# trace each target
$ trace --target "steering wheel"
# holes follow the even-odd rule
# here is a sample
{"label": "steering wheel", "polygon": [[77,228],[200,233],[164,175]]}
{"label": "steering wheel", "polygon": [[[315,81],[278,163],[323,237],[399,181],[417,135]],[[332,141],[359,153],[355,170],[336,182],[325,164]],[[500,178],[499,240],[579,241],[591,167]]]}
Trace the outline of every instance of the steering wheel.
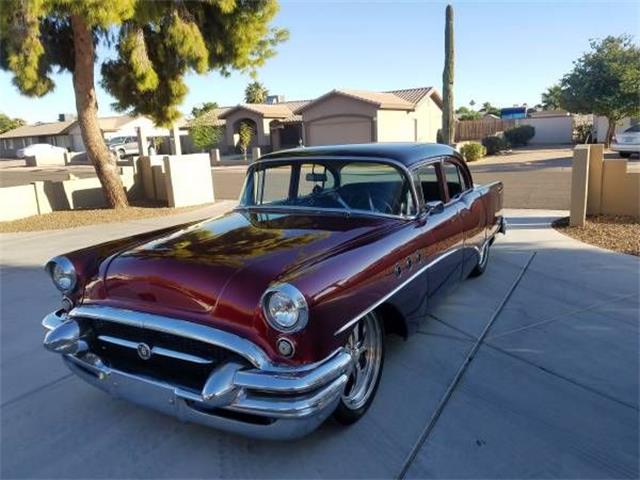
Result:
{"label": "steering wheel", "polygon": [[394,209],[393,209],[392,205],[382,198],[377,196],[373,197],[372,196],[370,191],[368,191],[368,201],[370,209],[373,212],[385,213],[389,214],[393,214]]}

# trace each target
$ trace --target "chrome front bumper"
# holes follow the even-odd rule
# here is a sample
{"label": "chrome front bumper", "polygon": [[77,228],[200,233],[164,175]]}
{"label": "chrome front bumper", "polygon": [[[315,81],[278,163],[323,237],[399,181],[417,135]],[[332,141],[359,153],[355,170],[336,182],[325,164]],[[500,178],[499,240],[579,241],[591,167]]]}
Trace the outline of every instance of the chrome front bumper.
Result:
{"label": "chrome front bumper", "polygon": [[[314,430],[334,411],[346,384],[352,367],[352,356],[341,348],[320,362],[300,367],[291,367],[273,364],[260,348],[244,339],[220,330],[175,319],[130,311],[96,306],[80,306],[67,313],[54,311],[41,321],[47,332],[44,342],[46,348],[60,354],[71,371],[89,383],[115,396],[177,417],[182,420],[201,424],[248,436],[273,439],[288,439],[302,436]],[[248,360],[243,364],[230,361],[213,366],[201,392],[139,374],[113,369],[99,357],[99,352],[92,352],[82,330],[79,320],[90,318],[123,323],[203,341],[217,347],[224,347]]]}

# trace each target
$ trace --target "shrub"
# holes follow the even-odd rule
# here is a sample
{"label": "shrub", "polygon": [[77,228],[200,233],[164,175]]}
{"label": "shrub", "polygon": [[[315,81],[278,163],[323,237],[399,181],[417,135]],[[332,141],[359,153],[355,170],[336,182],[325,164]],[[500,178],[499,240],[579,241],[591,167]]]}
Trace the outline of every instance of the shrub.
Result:
{"label": "shrub", "polygon": [[509,148],[509,144],[503,137],[495,135],[491,135],[482,139],[482,144],[485,148],[488,155],[494,155],[500,152]]}
{"label": "shrub", "polygon": [[580,124],[575,126],[573,133],[573,142],[579,144],[590,143],[593,137],[593,125],[590,123]]}
{"label": "shrub", "polygon": [[486,153],[486,149],[482,144],[475,142],[472,142],[465,144],[461,147],[460,151],[463,156],[467,162],[472,162],[477,160],[483,157]]}
{"label": "shrub", "polygon": [[511,145],[517,146],[518,145],[527,145],[530,140],[534,137],[535,133],[535,127],[528,125],[521,125],[505,131],[504,133],[505,137]]}

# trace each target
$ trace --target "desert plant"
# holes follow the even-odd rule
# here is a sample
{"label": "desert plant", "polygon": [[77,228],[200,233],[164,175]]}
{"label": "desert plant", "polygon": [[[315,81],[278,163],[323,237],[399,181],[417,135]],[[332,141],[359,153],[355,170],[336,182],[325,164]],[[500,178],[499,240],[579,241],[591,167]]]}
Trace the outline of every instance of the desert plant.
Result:
{"label": "desert plant", "polygon": [[467,162],[472,162],[478,160],[486,155],[486,148],[482,144],[475,142],[472,142],[465,144],[461,147],[460,151],[462,155]]}
{"label": "desert plant", "polygon": [[482,145],[485,147],[487,155],[494,155],[500,152],[509,148],[509,144],[502,136],[494,135],[490,135],[482,138]]}
{"label": "desert plant", "polygon": [[443,101],[442,132],[444,143],[450,144],[454,143],[455,133],[454,99],[453,96],[454,74],[454,43],[453,20],[453,9],[450,4],[446,8],[445,40],[445,61],[443,73]]}
{"label": "desert plant", "polygon": [[238,146],[242,152],[244,157],[245,161],[247,160],[247,151],[255,134],[253,127],[247,122],[241,122],[239,129],[239,137]]}
{"label": "desert plant", "polygon": [[505,139],[512,145],[517,146],[523,146],[527,145],[530,140],[535,136],[535,128],[530,125],[521,125],[516,127],[509,129],[504,132]]}

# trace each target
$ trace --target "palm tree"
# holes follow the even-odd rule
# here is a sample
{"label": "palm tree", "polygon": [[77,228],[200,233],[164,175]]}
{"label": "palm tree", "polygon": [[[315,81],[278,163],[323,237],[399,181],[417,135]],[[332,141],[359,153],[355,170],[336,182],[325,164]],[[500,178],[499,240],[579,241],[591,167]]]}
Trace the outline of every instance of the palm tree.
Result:
{"label": "palm tree", "polygon": [[259,81],[255,81],[249,84],[248,84],[245,90],[245,103],[264,103],[266,100],[268,95],[268,91]]}
{"label": "palm tree", "polygon": [[541,97],[542,101],[542,106],[543,110],[556,110],[561,108],[561,100],[562,90],[560,85],[554,85],[549,87],[546,92],[542,93]]}

